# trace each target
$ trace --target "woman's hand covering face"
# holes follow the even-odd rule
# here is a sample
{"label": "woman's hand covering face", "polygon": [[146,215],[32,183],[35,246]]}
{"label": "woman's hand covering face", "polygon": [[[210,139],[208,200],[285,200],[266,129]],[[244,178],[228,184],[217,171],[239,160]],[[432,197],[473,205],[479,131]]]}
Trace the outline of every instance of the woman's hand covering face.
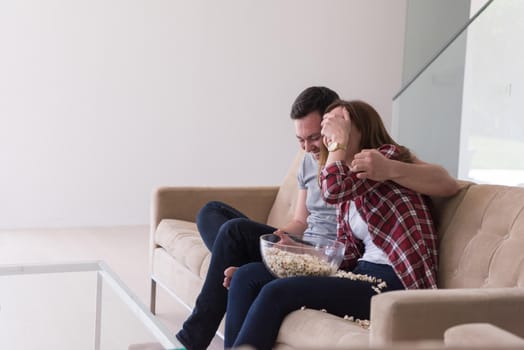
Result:
{"label": "woman's hand covering face", "polygon": [[331,111],[325,114],[321,123],[322,128],[321,133],[323,136],[326,147],[333,142],[337,142],[348,146],[351,129],[351,120],[348,111],[340,106],[335,108]]}

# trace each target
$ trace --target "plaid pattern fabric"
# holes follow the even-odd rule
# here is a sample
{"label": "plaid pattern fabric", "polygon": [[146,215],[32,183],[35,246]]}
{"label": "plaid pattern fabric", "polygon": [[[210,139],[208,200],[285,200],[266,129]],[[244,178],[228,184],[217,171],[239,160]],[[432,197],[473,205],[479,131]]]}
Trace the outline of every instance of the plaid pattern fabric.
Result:
{"label": "plaid pattern fabric", "polygon": [[[339,240],[345,243],[346,251],[345,260],[341,268],[352,268],[362,254],[362,242],[354,237],[349,222],[345,219],[349,211],[350,201],[354,200],[358,212],[368,224],[368,229],[375,245],[383,250],[387,255],[392,264],[395,271],[406,288],[410,289],[425,288],[437,288],[436,282],[437,262],[437,236],[431,215],[427,204],[428,198],[390,181],[380,182],[364,179],[358,179],[355,173],[351,172],[345,162],[337,161],[322,169],[320,176],[322,194],[327,203],[337,204],[337,235]],[[383,145],[378,150],[388,158],[393,159],[398,158],[398,148],[393,145]]]}

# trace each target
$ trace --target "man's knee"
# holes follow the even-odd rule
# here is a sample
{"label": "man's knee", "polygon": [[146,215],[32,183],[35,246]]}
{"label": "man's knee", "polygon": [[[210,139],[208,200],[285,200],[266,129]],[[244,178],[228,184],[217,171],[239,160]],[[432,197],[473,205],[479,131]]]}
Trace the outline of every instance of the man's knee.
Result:
{"label": "man's knee", "polygon": [[218,211],[223,207],[224,203],[223,203],[219,201],[209,201],[211,202],[207,202],[204,206],[200,208],[199,212],[197,213],[197,217],[206,216],[207,216],[211,213],[214,213]]}
{"label": "man's knee", "polygon": [[235,238],[247,229],[246,228],[251,222],[251,220],[244,218],[235,218],[227,221],[220,227],[218,235],[223,238],[224,236],[232,238]]}

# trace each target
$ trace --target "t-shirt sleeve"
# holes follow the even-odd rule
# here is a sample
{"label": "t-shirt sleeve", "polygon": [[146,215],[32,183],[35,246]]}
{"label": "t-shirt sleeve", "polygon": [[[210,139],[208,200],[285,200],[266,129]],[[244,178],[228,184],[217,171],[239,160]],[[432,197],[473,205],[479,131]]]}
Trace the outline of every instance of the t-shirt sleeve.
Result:
{"label": "t-shirt sleeve", "polygon": [[304,156],[301,162],[297,172],[297,179],[298,187],[301,191],[302,190],[306,189],[306,185],[304,176],[305,170],[305,165],[307,154],[304,154]]}

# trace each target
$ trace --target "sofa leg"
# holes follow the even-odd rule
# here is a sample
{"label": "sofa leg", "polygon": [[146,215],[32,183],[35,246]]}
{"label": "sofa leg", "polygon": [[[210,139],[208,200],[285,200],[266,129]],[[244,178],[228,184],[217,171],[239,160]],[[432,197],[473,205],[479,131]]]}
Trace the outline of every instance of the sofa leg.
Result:
{"label": "sofa leg", "polygon": [[151,279],[150,299],[150,310],[152,314],[155,314],[156,310],[156,291],[157,287],[156,282],[155,280]]}

